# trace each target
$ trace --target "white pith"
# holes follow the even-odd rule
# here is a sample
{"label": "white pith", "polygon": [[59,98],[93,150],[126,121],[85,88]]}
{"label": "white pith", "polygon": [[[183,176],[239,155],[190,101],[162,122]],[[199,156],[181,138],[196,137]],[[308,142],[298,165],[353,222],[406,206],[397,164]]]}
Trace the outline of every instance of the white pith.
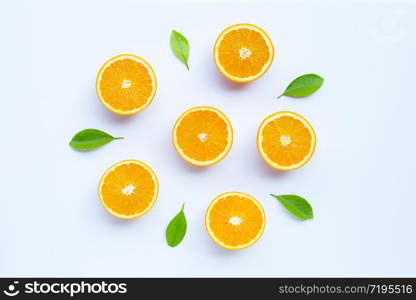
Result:
{"label": "white pith", "polygon": [[121,88],[126,89],[126,88],[130,88],[132,83],[131,82],[130,80],[125,79],[122,81]]}
{"label": "white pith", "polygon": [[291,142],[291,137],[287,135],[281,135],[280,137],[280,141],[281,145],[285,147],[288,146]]}
{"label": "white pith", "polygon": [[203,142],[207,141],[208,137],[209,136],[205,133],[201,133],[197,135],[199,140],[202,142]]}
{"label": "white pith", "polygon": [[251,56],[252,52],[251,54],[251,51],[247,48],[244,47],[239,49],[239,55],[242,60],[246,59]]}
{"label": "white pith", "polygon": [[237,216],[232,216],[234,217],[230,217],[229,221],[228,219],[228,223],[229,223],[234,226],[239,226],[243,221],[243,219]]}
{"label": "white pith", "polygon": [[126,195],[130,195],[134,193],[135,189],[135,186],[130,184],[130,185],[125,186],[122,190],[122,194]]}

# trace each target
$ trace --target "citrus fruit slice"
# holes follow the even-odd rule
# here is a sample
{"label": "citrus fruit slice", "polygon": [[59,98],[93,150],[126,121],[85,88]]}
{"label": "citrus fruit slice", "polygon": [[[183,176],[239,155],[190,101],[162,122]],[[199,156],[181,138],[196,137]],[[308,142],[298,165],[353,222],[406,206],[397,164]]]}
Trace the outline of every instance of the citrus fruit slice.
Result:
{"label": "citrus fruit slice", "polygon": [[314,130],[310,123],[303,117],[295,113],[287,111],[281,111],[273,114],[267,117],[261,124],[258,130],[257,137],[257,148],[264,161],[272,167],[276,169],[284,171],[293,170],[301,167],[309,161],[314,152],[316,144],[316,138]]}
{"label": "citrus fruit slice", "polygon": [[233,132],[231,124],[227,117],[220,110],[210,107],[201,107],[203,106],[190,109],[183,113],[176,122],[173,129],[173,143],[178,154],[186,161],[191,164],[198,166],[210,166],[222,160],[230,150],[233,140]]}
{"label": "citrus fruit slice", "polygon": [[125,55],[119,55],[108,60],[99,70],[96,81],[96,90],[98,97],[104,106],[114,113],[125,115],[135,114],[146,108],[152,101],[156,93],[157,81],[153,70],[149,63],[140,57],[133,55],[127,54]]}
{"label": "citrus fruit slice", "polygon": [[151,168],[141,161],[133,160],[124,160],[113,165],[105,172],[100,181],[98,191],[100,202],[110,214],[118,218],[127,219],[131,219],[139,217],[147,213],[153,206],[157,198],[159,187],[157,177]]}
{"label": "citrus fruit slice", "polygon": [[214,50],[214,57],[215,63],[218,69],[224,76],[233,81],[240,82],[248,82],[253,81],[259,78],[268,70],[272,63],[274,56],[274,48],[271,39],[264,30],[257,26],[249,24],[238,24],[226,28],[218,37],[215,43]]}
{"label": "citrus fruit slice", "polygon": [[264,210],[260,202],[251,196],[240,192],[227,192],[216,197],[210,204],[206,212],[205,222],[208,233],[215,243],[224,248],[231,250],[238,250],[246,248],[254,244],[263,234],[266,222]]}

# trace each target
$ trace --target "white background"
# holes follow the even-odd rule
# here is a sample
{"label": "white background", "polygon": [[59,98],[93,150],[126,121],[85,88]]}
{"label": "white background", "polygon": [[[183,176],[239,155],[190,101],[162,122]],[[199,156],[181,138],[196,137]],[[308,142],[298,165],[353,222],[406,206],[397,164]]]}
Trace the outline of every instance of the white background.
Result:
{"label": "white background", "polygon": [[[260,1],[255,4],[242,1],[155,2],[148,6],[136,1],[3,1],[0,6],[1,57],[0,72],[1,91],[0,152],[1,219],[0,276],[416,276],[415,211],[416,126],[415,71],[416,4],[402,1]],[[111,56],[132,52],[153,64],[159,84],[155,101],[144,111],[131,117],[115,116],[101,105],[95,93],[95,77],[100,66]],[[171,130],[175,120],[185,110],[198,104],[218,107],[231,119],[236,139],[230,153],[220,164],[204,169],[190,166],[177,155],[171,143]],[[216,36],[227,26],[242,22],[256,23],[267,31],[275,44],[276,54],[272,67],[261,79],[246,85],[230,83],[219,74],[213,63],[212,50]],[[160,195],[152,211],[140,219],[128,221],[112,218],[101,206],[97,197],[97,184],[102,173],[115,162],[130,158],[142,160],[154,169],[160,181]],[[211,242],[204,228],[204,213],[209,202],[219,193],[235,190],[251,194],[263,203],[267,216],[267,226],[262,239],[251,248],[237,252],[226,251]],[[284,174],[268,167],[257,153],[255,140],[258,126],[265,117],[279,110],[292,110],[305,116],[316,129],[318,142],[314,157],[304,168]],[[96,128],[127,139],[113,142],[93,152],[77,152],[67,145],[76,132],[86,128]],[[293,78],[312,71],[326,78],[323,87],[314,95],[304,99],[276,98]],[[307,198],[314,207],[315,220],[301,222],[288,213],[269,193],[282,194],[295,193]],[[189,228],[184,241],[174,249],[166,245],[164,234],[167,223],[179,210],[184,201]],[[174,28],[188,37],[191,46],[190,71],[174,57],[169,46],[169,35]]]}

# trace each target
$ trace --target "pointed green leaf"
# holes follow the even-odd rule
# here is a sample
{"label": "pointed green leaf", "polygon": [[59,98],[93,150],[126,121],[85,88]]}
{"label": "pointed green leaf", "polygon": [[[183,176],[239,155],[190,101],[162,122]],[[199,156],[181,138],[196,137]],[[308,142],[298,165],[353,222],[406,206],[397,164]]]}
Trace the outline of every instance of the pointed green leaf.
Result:
{"label": "pointed green leaf", "polygon": [[278,98],[282,97],[283,95],[293,97],[304,97],[314,93],[323,85],[324,79],[318,75],[314,74],[306,74],[298,77],[290,83],[284,92]]}
{"label": "pointed green leaf", "polygon": [[102,146],[116,139],[123,139],[123,137],[114,137],[110,135],[105,132],[95,129],[85,129],[75,134],[69,144],[72,147],[79,150],[91,150]]}
{"label": "pointed green leaf", "polygon": [[186,218],[184,212],[184,205],[183,203],[181,211],[171,220],[166,230],[166,238],[167,242],[170,247],[175,247],[180,244],[184,237],[186,233],[187,227],[187,223]]}
{"label": "pointed green leaf", "polygon": [[313,219],[313,211],[311,206],[307,200],[299,196],[295,195],[279,195],[279,196],[271,194],[271,196],[272,196],[279,200],[284,207],[290,212],[297,217],[303,220],[312,219]]}
{"label": "pointed green leaf", "polygon": [[170,45],[172,50],[176,57],[182,61],[186,66],[189,71],[188,60],[190,52],[190,49],[188,41],[183,35],[178,32],[174,30],[173,29],[170,38]]}

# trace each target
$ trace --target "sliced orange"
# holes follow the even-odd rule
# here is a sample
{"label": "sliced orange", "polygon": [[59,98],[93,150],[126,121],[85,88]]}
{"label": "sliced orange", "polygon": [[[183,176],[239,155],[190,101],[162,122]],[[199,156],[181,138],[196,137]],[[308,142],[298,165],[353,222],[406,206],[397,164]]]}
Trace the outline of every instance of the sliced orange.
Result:
{"label": "sliced orange", "polygon": [[183,113],[176,122],[173,129],[173,143],[178,154],[186,161],[191,164],[198,166],[210,166],[222,160],[230,150],[233,142],[233,132],[231,124],[227,117],[220,111],[214,108],[201,106],[190,109]]}
{"label": "sliced orange", "polygon": [[141,161],[133,160],[124,160],[113,165],[105,172],[100,181],[98,191],[99,198],[104,208],[112,215],[118,218],[125,219],[131,219],[139,217],[147,213],[153,206],[157,198],[159,187],[157,177],[151,168]]}
{"label": "sliced orange", "polygon": [[227,192],[216,197],[210,204],[206,212],[205,222],[208,233],[215,243],[224,248],[231,250],[238,250],[246,248],[254,244],[263,234],[266,222],[264,210],[260,202],[251,196],[240,192]]}
{"label": "sliced orange", "polygon": [[301,167],[309,161],[314,152],[316,144],[316,138],[314,130],[311,124],[303,117],[295,113],[287,111],[281,111],[273,114],[266,118],[261,124],[258,130],[257,137],[257,148],[264,161],[272,167],[276,169],[284,171],[293,170]]}
{"label": "sliced orange", "polygon": [[119,55],[108,60],[99,70],[96,81],[96,90],[98,97],[104,106],[114,113],[125,115],[135,114],[143,110],[151,103],[155,96],[157,84],[156,78],[153,70],[149,63],[137,56],[129,54],[124,55]]}
{"label": "sliced orange", "polygon": [[227,28],[220,34],[215,43],[214,50],[214,58],[216,66],[223,75],[232,81],[241,82],[248,82],[253,81],[259,78],[268,70],[272,63],[274,56],[274,48],[271,39],[264,30],[257,26],[249,24],[237,24]]}

